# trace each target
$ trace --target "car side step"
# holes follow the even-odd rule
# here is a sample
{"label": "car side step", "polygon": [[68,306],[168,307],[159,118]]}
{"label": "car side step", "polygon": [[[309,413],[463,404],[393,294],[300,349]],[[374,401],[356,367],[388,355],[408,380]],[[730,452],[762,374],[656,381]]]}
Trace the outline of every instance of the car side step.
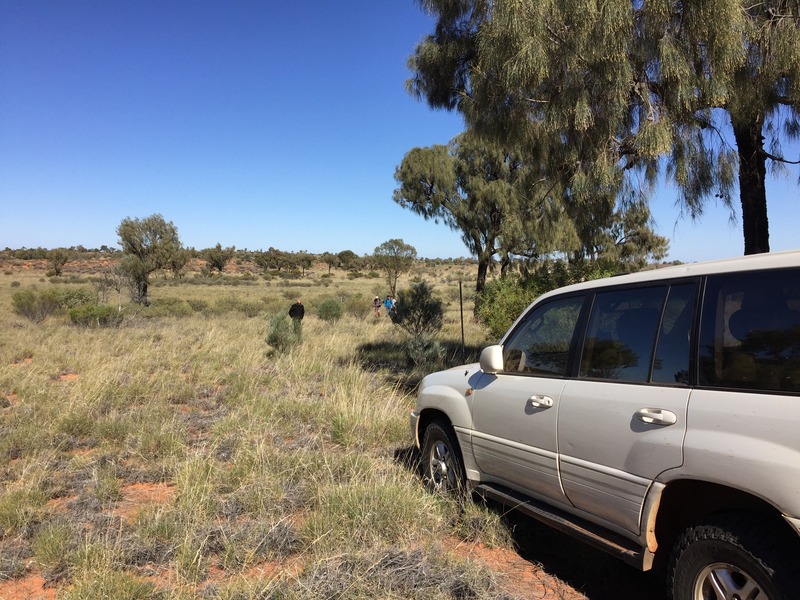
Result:
{"label": "car side step", "polygon": [[652,567],[653,555],[650,551],[619,535],[579,518],[501,486],[486,484],[478,484],[472,490],[482,497],[497,501],[508,507],[519,510],[524,514],[608,553],[641,570],[648,570]]}

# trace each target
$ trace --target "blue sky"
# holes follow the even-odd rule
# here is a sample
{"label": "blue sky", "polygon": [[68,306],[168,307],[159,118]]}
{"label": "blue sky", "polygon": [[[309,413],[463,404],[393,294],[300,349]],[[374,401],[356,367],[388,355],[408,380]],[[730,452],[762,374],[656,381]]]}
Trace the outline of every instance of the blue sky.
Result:
{"label": "blue sky", "polygon": [[[291,2],[240,0],[229,2],[202,0],[2,0],[0,12],[0,247],[117,246],[116,228],[122,219],[159,213],[177,225],[183,244],[200,249],[219,244],[241,248],[370,253],[384,241],[400,237],[425,257],[455,257],[469,255],[458,234],[415,215],[393,203],[394,170],[410,148],[447,142],[463,129],[458,115],[432,110],[406,93],[407,57],[434,25],[412,0],[295,0]],[[673,197],[663,192],[653,204],[659,232],[672,238],[670,258],[688,261],[742,254],[741,224],[729,225],[726,212],[711,209],[700,222],[679,220]],[[798,191],[795,172],[769,184],[772,250],[798,247],[792,232]]]}

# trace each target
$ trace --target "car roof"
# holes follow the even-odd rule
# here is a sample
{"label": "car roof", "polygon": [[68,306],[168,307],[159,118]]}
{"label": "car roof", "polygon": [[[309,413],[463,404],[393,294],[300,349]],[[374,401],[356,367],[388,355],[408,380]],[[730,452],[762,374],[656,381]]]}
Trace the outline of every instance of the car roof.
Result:
{"label": "car roof", "polygon": [[780,252],[757,254],[725,259],[684,264],[646,270],[630,274],[622,275],[587,281],[567,286],[548,292],[537,298],[537,302],[541,299],[554,295],[603,287],[632,284],[673,279],[687,278],[713,274],[764,270],[791,267],[800,267],[800,249]]}

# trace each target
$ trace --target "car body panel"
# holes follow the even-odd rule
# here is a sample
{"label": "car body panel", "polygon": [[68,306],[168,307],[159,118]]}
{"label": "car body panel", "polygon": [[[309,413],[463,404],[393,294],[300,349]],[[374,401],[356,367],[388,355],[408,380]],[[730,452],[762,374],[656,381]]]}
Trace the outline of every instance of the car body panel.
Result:
{"label": "car body panel", "polygon": [[[485,473],[513,487],[555,499],[565,500],[558,473],[556,440],[558,405],[560,394],[565,384],[564,380],[505,374],[495,375],[484,375],[473,393],[473,414],[472,451],[479,468]],[[534,406],[533,397],[549,398],[553,405]]]}

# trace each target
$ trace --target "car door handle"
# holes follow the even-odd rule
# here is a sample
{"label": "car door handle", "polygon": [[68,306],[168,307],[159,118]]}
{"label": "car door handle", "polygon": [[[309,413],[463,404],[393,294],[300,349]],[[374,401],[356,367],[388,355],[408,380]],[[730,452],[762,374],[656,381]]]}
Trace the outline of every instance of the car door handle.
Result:
{"label": "car door handle", "polygon": [[533,395],[529,400],[532,407],[539,408],[548,408],[553,406],[553,399],[549,397],[540,395]]}
{"label": "car door handle", "polygon": [[667,410],[651,408],[642,408],[636,414],[637,418],[647,424],[668,425],[675,424],[677,421],[677,417],[675,413]]}

